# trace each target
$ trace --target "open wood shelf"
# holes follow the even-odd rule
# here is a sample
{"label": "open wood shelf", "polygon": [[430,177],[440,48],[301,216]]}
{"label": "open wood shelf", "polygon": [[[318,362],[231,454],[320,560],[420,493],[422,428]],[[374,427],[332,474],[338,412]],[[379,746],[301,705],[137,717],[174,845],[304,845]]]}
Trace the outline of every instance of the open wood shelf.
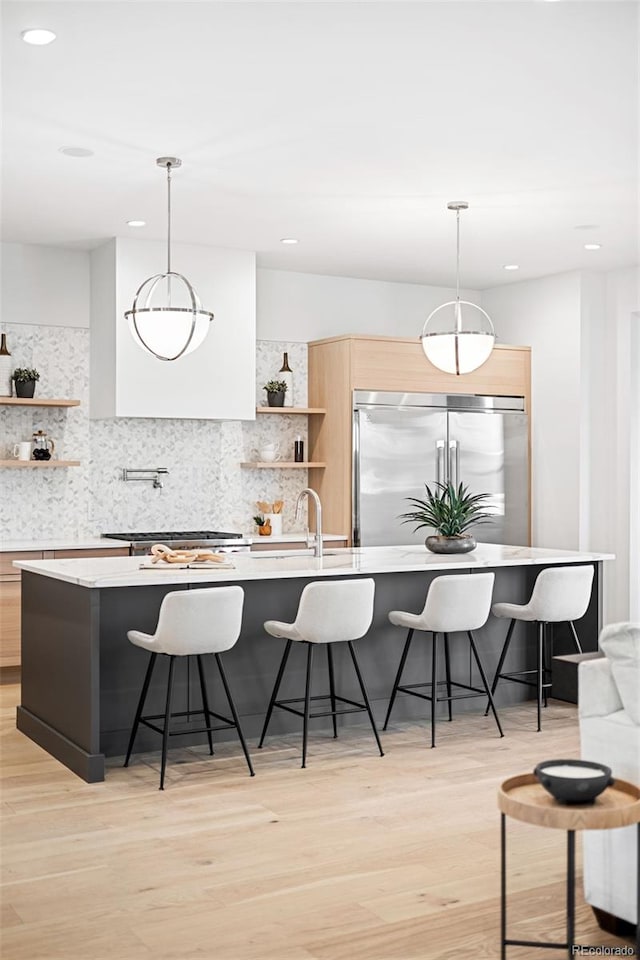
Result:
{"label": "open wood shelf", "polygon": [[80,461],[72,460],[55,460],[43,461],[10,459],[11,460],[0,460],[0,467],[11,468],[32,468],[39,469],[59,467],[71,467],[80,466]]}
{"label": "open wood shelf", "polygon": [[327,465],[323,462],[296,462],[274,461],[266,461],[264,462],[242,462],[241,467],[245,468],[268,469],[300,469],[323,468]]}
{"label": "open wood shelf", "polygon": [[7,397],[0,397],[0,405],[27,406],[54,407],[74,407],[80,405],[80,400],[70,399],[29,398]]}
{"label": "open wood shelf", "polygon": [[302,415],[312,415],[316,414],[321,415],[326,413],[326,408],[316,407],[308,407],[304,408],[294,407],[256,407],[256,414],[279,414]]}

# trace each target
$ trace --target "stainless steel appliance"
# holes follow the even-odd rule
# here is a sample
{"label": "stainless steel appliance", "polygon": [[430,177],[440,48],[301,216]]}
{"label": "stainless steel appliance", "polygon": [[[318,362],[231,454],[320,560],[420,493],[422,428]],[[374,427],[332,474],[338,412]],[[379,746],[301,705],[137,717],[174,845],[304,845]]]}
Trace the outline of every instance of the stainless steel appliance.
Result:
{"label": "stainless steel appliance", "polygon": [[385,545],[420,542],[432,531],[423,528],[414,533],[412,524],[402,524],[398,517],[411,508],[405,497],[424,498],[426,484],[464,482],[472,493],[489,493],[492,520],[479,526],[473,531],[479,541],[523,545],[529,544],[529,468],[528,419],[524,411],[524,397],[504,397],[353,391],[353,545]]}
{"label": "stainless steel appliance", "polygon": [[103,537],[131,542],[130,553],[135,556],[147,554],[150,546],[156,543],[161,543],[174,549],[209,547],[214,547],[219,552],[249,552],[252,541],[241,534],[215,531],[206,531],[168,532],[130,532],[108,533],[102,534]]}

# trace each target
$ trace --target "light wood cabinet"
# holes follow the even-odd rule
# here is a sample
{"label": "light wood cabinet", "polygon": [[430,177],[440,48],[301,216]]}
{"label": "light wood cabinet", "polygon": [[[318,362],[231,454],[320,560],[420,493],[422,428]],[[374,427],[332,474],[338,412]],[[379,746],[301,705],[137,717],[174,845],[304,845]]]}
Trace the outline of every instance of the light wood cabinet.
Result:
{"label": "light wood cabinet", "polygon": [[[21,605],[21,573],[12,563],[19,560],[30,561],[45,559],[43,551],[22,551],[20,552],[0,552],[0,668],[20,666],[20,627]],[[128,547],[75,550],[65,550],[47,551],[46,559],[109,557],[130,556]]]}
{"label": "light wood cabinet", "polygon": [[352,395],[354,390],[516,396],[525,397],[525,412],[530,414],[530,347],[497,345],[484,365],[472,373],[458,377],[440,371],[426,359],[419,339],[357,336],[344,336],[308,343],[309,404],[327,409],[323,418],[309,418],[309,459],[325,463],[324,469],[309,469],[309,485],[319,493],[323,507],[323,525],[329,529],[352,531]]}

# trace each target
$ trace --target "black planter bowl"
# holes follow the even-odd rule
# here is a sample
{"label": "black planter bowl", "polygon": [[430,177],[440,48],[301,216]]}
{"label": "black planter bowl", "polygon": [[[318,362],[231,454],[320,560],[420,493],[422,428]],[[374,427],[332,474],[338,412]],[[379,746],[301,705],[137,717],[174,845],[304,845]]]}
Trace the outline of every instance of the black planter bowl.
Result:
{"label": "black planter bowl", "polygon": [[276,392],[268,392],[267,395],[268,406],[273,407],[284,407],[285,391],[278,391]]}
{"label": "black planter bowl", "polygon": [[431,552],[438,554],[457,554],[471,552],[476,548],[477,543],[474,537],[470,535],[466,535],[455,537],[450,537],[438,535],[431,535],[426,538],[425,545]]}
{"label": "black planter bowl", "polygon": [[[543,761],[535,767],[534,773],[543,787],[559,802],[565,804],[591,804],[613,781],[610,768],[603,764],[581,760],[569,759]],[[567,767],[575,771],[575,775],[568,774]],[[553,772],[556,767],[557,773]]]}

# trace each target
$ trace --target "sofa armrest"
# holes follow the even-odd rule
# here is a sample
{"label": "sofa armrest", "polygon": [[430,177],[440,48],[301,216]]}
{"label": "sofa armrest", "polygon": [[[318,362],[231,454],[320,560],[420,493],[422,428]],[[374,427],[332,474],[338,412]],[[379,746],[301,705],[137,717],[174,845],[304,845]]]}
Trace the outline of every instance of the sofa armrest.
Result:
{"label": "sofa armrest", "polygon": [[579,664],[578,677],[578,701],[580,717],[596,717],[609,715],[622,709],[623,705],[613,678],[609,661],[605,658],[584,661]]}

